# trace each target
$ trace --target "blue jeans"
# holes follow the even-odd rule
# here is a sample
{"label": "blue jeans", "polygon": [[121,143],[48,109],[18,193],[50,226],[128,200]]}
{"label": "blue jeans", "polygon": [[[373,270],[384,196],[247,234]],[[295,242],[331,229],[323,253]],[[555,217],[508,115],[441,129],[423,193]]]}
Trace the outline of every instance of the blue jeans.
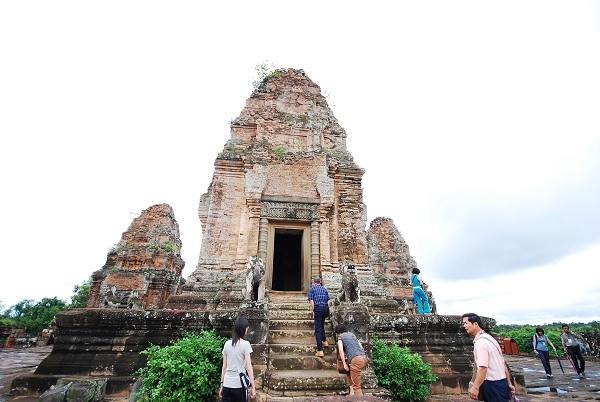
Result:
{"label": "blue jeans", "polygon": [[539,356],[542,364],[546,373],[547,374],[552,375],[552,371],[550,365],[550,359],[549,352],[547,351],[539,351],[538,349]]}
{"label": "blue jeans", "polygon": [[324,325],[325,320],[330,314],[328,305],[321,306],[319,305],[315,305],[314,310],[314,316],[315,334],[317,345],[317,350],[322,352],[323,348],[322,342],[326,340]]}
{"label": "blue jeans", "polygon": [[414,301],[417,305],[419,314],[427,314],[431,313],[431,309],[429,303],[428,298],[421,286],[413,287],[414,295]]}

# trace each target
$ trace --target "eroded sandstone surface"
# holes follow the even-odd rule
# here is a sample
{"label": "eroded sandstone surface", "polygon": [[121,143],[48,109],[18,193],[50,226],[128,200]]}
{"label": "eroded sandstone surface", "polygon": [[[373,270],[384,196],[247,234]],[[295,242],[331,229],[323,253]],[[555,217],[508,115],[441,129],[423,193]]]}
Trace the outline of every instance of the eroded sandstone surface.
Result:
{"label": "eroded sandstone surface", "polygon": [[163,308],[169,296],[179,293],[182,283],[181,273],[184,267],[184,262],[181,257],[181,243],[178,224],[172,207],[166,204],[160,204],[151,207],[141,212],[140,216],[134,219],[119,241],[109,252],[104,266],[92,274],[93,281],[87,308],[115,308],[158,309]]}

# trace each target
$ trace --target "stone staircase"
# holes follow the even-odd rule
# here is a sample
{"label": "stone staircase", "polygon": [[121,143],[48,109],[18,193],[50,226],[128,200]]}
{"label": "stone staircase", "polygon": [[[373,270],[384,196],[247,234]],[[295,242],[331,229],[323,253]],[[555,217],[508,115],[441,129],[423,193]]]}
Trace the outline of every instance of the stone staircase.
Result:
{"label": "stone staircase", "polygon": [[307,397],[318,395],[335,395],[348,393],[348,387],[346,383],[346,376],[337,372],[336,365],[336,347],[331,323],[329,319],[324,322],[329,346],[324,348],[325,358],[315,357],[316,345],[314,330],[314,324],[308,302],[304,293],[300,292],[289,292],[281,293],[270,291],[269,296],[269,306],[268,310],[269,322],[267,358],[268,363],[264,376],[263,388],[260,392],[261,400],[272,402],[289,402],[303,400]]}

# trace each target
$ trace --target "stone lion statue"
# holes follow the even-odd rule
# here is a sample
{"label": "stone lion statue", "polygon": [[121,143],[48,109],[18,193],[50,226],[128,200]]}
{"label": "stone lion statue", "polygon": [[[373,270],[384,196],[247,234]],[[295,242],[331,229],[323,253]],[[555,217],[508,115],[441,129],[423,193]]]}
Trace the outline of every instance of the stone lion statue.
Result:
{"label": "stone lion statue", "polygon": [[360,290],[355,268],[354,264],[350,262],[344,262],[340,268],[340,272],[342,276],[342,283],[341,281],[342,288],[341,292],[338,293],[337,298],[339,302],[345,301],[353,303],[360,302]]}
{"label": "stone lion statue", "polygon": [[266,270],[264,261],[258,256],[255,255],[248,258],[246,265],[247,272],[246,277],[246,288],[242,290],[243,295],[246,300],[262,301],[265,295],[266,277]]}

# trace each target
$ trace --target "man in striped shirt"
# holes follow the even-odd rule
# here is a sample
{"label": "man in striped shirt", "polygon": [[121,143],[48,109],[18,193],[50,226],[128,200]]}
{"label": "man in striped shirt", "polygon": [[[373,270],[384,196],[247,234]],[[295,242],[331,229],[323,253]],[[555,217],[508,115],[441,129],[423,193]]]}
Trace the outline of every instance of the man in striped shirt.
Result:
{"label": "man in striped shirt", "polygon": [[317,351],[315,355],[318,357],[324,357],[323,347],[329,346],[326,338],[324,326],[325,319],[329,316],[329,307],[331,303],[328,291],[321,283],[321,277],[315,277],[314,282],[309,291],[308,298],[313,316],[315,328],[315,334],[317,345]]}

